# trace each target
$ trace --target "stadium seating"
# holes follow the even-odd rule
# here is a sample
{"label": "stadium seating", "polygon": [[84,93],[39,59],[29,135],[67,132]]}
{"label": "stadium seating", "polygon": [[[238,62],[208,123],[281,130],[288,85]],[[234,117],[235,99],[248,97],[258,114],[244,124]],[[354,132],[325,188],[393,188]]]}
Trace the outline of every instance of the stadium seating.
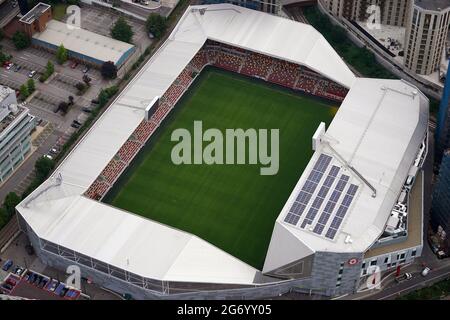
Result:
{"label": "stadium seating", "polygon": [[274,83],[290,88],[294,88],[296,81],[299,76],[299,66],[295,64],[279,60],[276,60],[273,65],[269,78],[268,76],[268,81]]}
{"label": "stadium seating", "polygon": [[100,175],[101,176],[111,185],[113,184],[120,175],[125,168],[126,167],[126,163],[122,161],[120,161],[113,159],[108,164],[104,169]]}
{"label": "stadium seating", "polygon": [[88,189],[85,194],[88,197],[95,200],[101,200],[101,199],[106,193],[109,190],[110,186],[105,181],[101,181],[101,178],[97,178],[93,183]]}
{"label": "stadium seating", "polygon": [[274,62],[274,59],[257,53],[251,53],[247,55],[245,60],[240,71],[242,73],[254,77],[266,79],[266,78],[271,70],[272,66]]}

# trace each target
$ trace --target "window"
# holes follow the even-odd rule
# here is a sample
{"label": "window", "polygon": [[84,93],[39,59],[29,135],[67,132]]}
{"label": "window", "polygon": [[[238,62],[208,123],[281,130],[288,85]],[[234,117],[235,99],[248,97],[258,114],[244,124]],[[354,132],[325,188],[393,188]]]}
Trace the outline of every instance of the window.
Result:
{"label": "window", "polygon": [[373,260],[370,262],[370,266],[376,266],[377,264],[377,260],[375,260],[377,259]]}
{"label": "window", "polygon": [[411,253],[411,257],[415,257],[416,255],[416,251],[418,250],[414,249]]}
{"label": "window", "polygon": [[401,253],[400,255],[400,259],[404,259],[405,257],[405,253]]}
{"label": "window", "polygon": [[389,257],[385,257],[384,262],[384,264],[388,263],[389,259]]}

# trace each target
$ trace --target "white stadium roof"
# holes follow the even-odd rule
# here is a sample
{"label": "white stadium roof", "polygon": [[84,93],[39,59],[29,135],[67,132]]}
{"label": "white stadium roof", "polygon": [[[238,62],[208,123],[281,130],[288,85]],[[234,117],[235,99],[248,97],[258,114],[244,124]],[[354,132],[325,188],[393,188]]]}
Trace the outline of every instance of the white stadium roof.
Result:
{"label": "white stadium roof", "polygon": [[[419,93],[414,99],[409,94],[416,89],[401,81],[357,79],[321,35],[312,27],[278,17],[228,4],[189,7],[168,39],[63,161],[48,180],[18,205],[17,209],[38,236],[117,267],[150,278],[168,281],[253,284],[257,270],[196,236],[152,221],[87,198],[83,194],[143,119],[146,107],[154,98],[164,93],[208,38],[245,48],[304,65],[351,89],[326,134],[334,138],[332,146],[346,158],[352,157],[352,164],[377,188],[378,196],[371,199],[368,188],[352,177],[362,188],[341,229],[353,237],[352,246],[345,245],[339,233],[334,242],[283,222],[285,214],[320,152],[330,153],[325,144],[315,153],[277,221],[266,261],[265,269],[271,269],[313,251],[364,251],[375,240],[387,219],[401,182],[406,177],[405,168],[412,160],[413,147],[424,137],[418,135],[424,125],[423,97]],[[382,85],[398,90],[391,90],[383,97]],[[60,186],[54,182],[60,174],[63,180]],[[208,8],[204,13],[200,13],[200,8]]]}

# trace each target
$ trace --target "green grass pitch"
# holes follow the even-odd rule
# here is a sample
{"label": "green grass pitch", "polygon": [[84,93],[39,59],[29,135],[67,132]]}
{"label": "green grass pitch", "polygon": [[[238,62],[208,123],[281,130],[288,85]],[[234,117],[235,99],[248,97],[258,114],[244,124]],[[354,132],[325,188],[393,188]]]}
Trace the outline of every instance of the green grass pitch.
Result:
{"label": "green grass pitch", "polygon": [[[311,138],[320,122],[330,123],[336,111],[336,107],[331,107],[326,103],[235,74],[215,69],[206,69],[202,73],[138,156],[105,199],[109,204],[196,235],[251,265],[261,270],[263,265],[275,220],[312,155]],[[174,165],[171,161],[171,150],[176,143],[170,140],[172,131],[178,128],[186,128],[193,134],[193,124],[195,120],[203,120],[203,129],[217,128],[224,132],[228,128],[279,129],[280,140],[279,173],[272,176],[261,176],[259,170],[262,165]]]}

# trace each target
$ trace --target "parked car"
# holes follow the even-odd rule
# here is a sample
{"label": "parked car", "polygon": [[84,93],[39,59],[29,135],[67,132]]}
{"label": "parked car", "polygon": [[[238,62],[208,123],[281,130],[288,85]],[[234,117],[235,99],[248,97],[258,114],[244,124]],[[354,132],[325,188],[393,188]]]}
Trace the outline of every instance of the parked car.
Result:
{"label": "parked car", "polygon": [[29,78],[33,78],[36,73],[36,72],[37,71],[34,70],[30,71],[30,73],[28,75]]}
{"label": "parked car", "polygon": [[13,62],[9,63],[6,67],[7,70],[9,70],[15,65],[12,63]]}
{"label": "parked car", "polygon": [[9,284],[6,283],[2,284],[2,287],[8,290],[9,291],[10,291],[14,288]]}
{"label": "parked car", "polygon": [[439,259],[443,259],[448,257],[448,255],[442,250],[441,250],[436,253],[436,254],[438,258]]}
{"label": "parked car", "polygon": [[431,270],[429,267],[425,267],[422,271],[421,274],[423,277],[427,276]]}
{"label": "parked car", "polygon": [[73,123],[78,125],[81,126],[82,124],[82,123],[75,119],[74,121],[73,119]]}
{"label": "parked car", "polygon": [[5,68],[9,66],[12,62],[10,61],[6,61],[3,63],[3,67],[5,67]]}
{"label": "parked car", "polygon": [[13,273],[20,276],[24,271],[25,269],[22,267],[17,265],[14,269]]}
{"label": "parked car", "polygon": [[54,149],[53,147],[50,151],[50,153],[54,154],[58,154],[59,153],[59,149],[58,149],[54,147]]}
{"label": "parked car", "polygon": [[93,111],[91,109],[87,107],[84,107],[83,106],[82,111],[87,113],[91,113]]}
{"label": "parked car", "polygon": [[20,65],[16,65],[15,69],[13,70],[16,72],[20,71],[22,68]]}
{"label": "parked car", "polygon": [[13,263],[13,261],[9,259],[3,264],[2,270],[5,271],[7,271],[12,267]]}
{"label": "parked car", "polygon": [[71,68],[74,69],[78,66],[78,62],[74,61],[71,65]]}
{"label": "parked car", "polygon": [[92,99],[91,102],[93,104],[99,104],[99,100],[97,99]]}
{"label": "parked car", "polygon": [[395,278],[395,281],[398,283],[412,279],[412,274],[410,273],[406,273],[404,274],[399,276]]}
{"label": "parked car", "polygon": [[90,69],[90,67],[89,66],[85,66],[83,70],[82,71],[83,73],[87,73]]}
{"label": "parked car", "polygon": [[75,123],[72,123],[71,126],[72,127],[76,129],[80,128],[80,125]]}
{"label": "parked car", "polygon": [[53,160],[53,157],[51,155],[47,154],[43,156],[48,159]]}

